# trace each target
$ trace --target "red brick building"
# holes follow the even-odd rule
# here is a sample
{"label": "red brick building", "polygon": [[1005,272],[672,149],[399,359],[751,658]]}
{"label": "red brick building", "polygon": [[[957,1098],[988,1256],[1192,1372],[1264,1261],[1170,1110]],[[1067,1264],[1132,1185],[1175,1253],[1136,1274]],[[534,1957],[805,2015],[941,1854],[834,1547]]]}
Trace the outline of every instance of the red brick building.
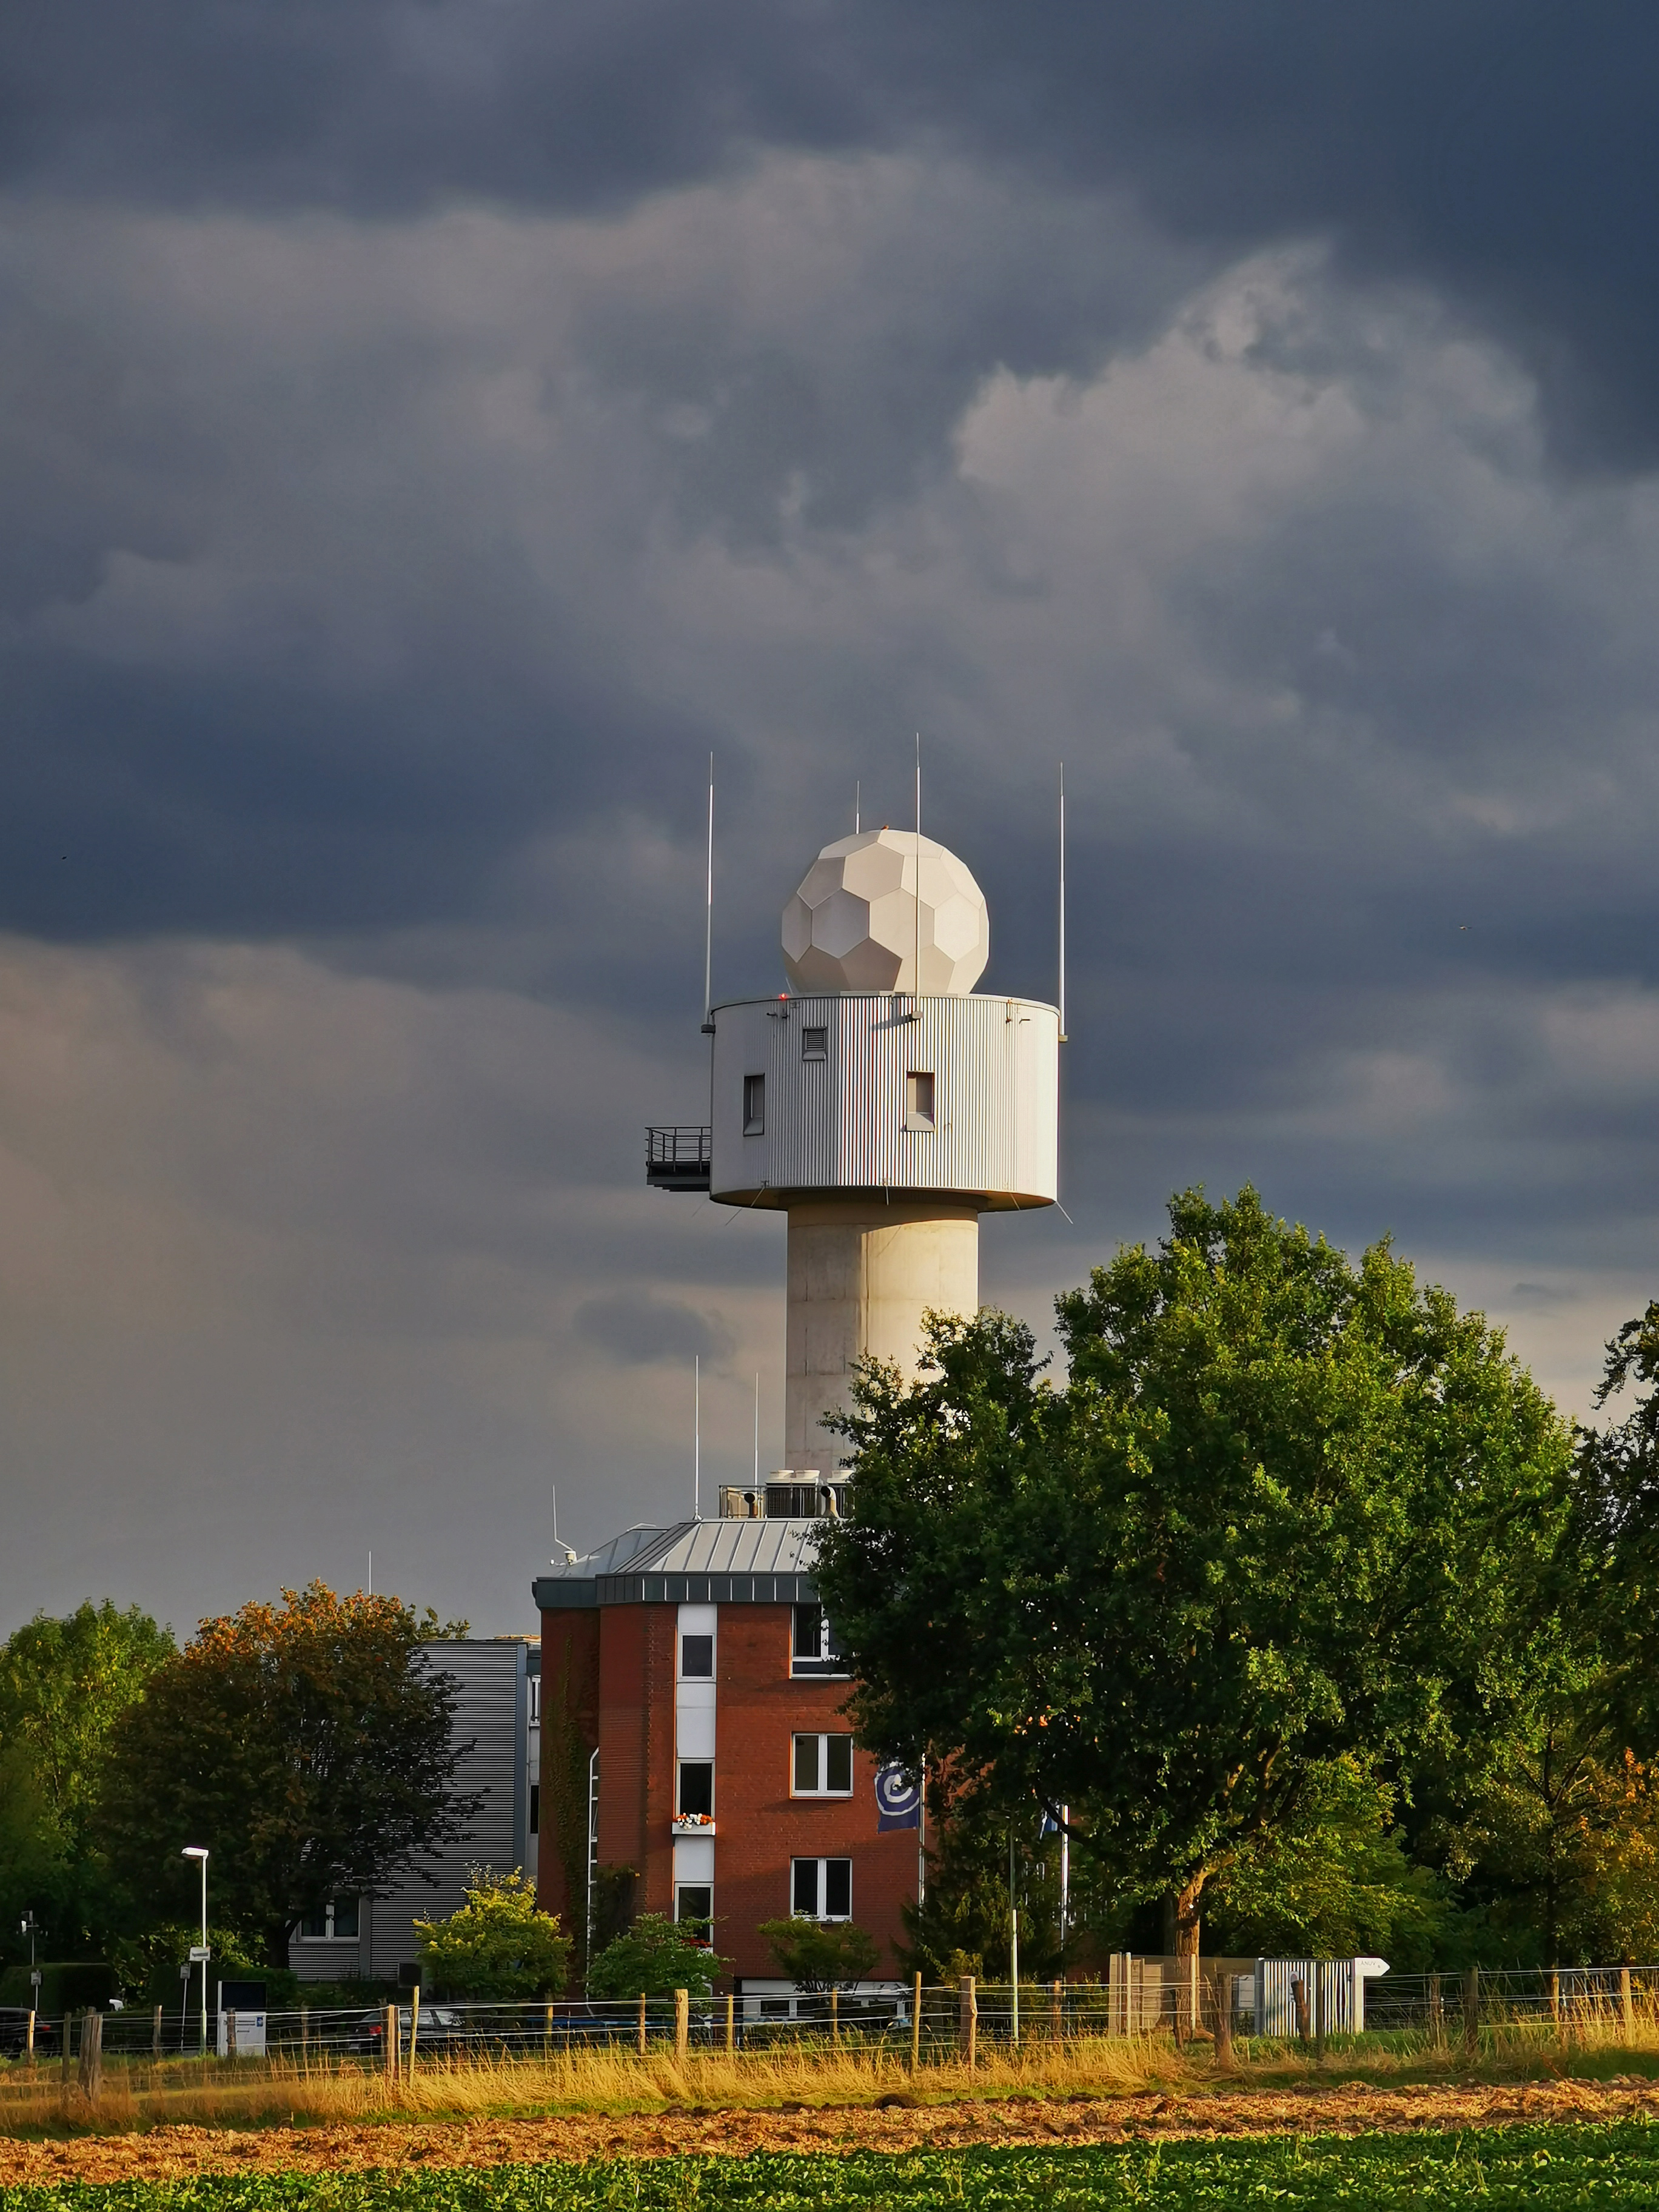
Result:
{"label": "red brick building", "polygon": [[[543,1741],[539,1893],[544,1908],[581,1927],[607,1869],[633,1869],[632,1909],[709,1923],[741,1992],[786,1991],[758,1924],[796,1912],[823,1921],[854,1920],[883,1947],[874,1979],[895,1978],[902,1901],[916,1897],[921,1835],[900,1793],[878,1808],[876,1761],[855,1746],[842,1706],[850,1686],[811,1577],[815,1522],[797,1513],[824,1493],[788,1483],[768,1486],[768,1517],[729,1517],[629,1530],[592,1555],[555,1566],[534,1585],[543,1622]],[[569,1796],[586,1779],[586,1821],[553,1802],[550,1768],[557,1763]]]}

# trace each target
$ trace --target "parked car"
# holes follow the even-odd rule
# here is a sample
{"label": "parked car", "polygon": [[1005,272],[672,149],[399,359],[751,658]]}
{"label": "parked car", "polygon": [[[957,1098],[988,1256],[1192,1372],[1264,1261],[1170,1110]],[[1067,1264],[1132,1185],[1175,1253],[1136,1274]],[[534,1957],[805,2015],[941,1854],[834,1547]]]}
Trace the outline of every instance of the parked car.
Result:
{"label": "parked car", "polygon": [[[15,2058],[22,2057],[27,2052],[28,2011],[26,2008],[0,2007],[0,2054]],[[34,2045],[37,2055],[58,2049],[58,2025],[36,2017]]]}
{"label": "parked car", "polygon": [[[459,2009],[441,2005],[422,2005],[416,2051],[441,2046],[465,2037],[465,2016]],[[362,2014],[351,2034],[351,2048],[363,2055],[378,2055],[384,2052],[387,2020],[386,2008],[373,2008]],[[412,2020],[412,2008],[406,2006],[399,2008],[398,2019],[403,2047],[406,2051]]]}

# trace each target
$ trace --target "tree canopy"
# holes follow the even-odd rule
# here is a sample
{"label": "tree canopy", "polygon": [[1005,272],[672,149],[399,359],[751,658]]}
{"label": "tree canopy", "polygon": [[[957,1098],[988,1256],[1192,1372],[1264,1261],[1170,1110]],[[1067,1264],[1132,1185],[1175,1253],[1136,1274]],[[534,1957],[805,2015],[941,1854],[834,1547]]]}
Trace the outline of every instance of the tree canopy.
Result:
{"label": "tree canopy", "polygon": [[258,1940],[270,1966],[286,1966],[289,1934],[300,1916],[338,1893],[384,1894],[428,1851],[464,1840],[478,1802],[456,1789],[456,1764],[470,1746],[453,1741],[455,1679],[443,1671],[416,1613],[394,1597],[336,1595],[316,1582],[276,1607],[256,1603],[202,1624],[195,1638],[157,1667],[112,1745],[105,1771],[100,1826],[111,1857],[150,1908],[187,1909],[189,1884],[179,1854],[186,1844],[210,1847],[214,1917]]}
{"label": "tree canopy", "polygon": [[136,1606],[122,1611],[106,1601],[83,1604],[62,1619],[40,1614],[13,1632],[0,1650],[0,1906],[9,1938],[22,1912],[32,1910],[60,1950],[74,1954],[105,1913],[105,1886],[89,1846],[104,1751],[153,1672],[173,1652],[173,1637]]}
{"label": "tree canopy", "polygon": [[817,1578],[859,1680],[850,1705],[862,1741],[910,1765],[948,1759],[1007,1808],[1067,1808],[1073,1832],[1126,1884],[1170,1897],[1172,1948],[1195,1948],[1204,1884],[1264,1838],[1285,1831],[1340,1763],[1363,1772],[1457,1744],[1498,1723],[1523,1689],[1532,1649],[1553,1607],[1552,1575],[1571,1504],[1572,1455],[1567,1429],[1495,1332],[1378,1243],[1355,1266],[1322,1239],[1270,1216],[1249,1188],[1220,1205],[1192,1190],[1171,1201],[1170,1234],[1155,1250],[1133,1246],[1056,1304],[1070,1374],[1059,1387],[1042,1376],[1029,1329],[1001,1315],[932,1322],[921,1380],[867,1365],[842,1429],[854,1450],[853,1510],[823,1530]]}

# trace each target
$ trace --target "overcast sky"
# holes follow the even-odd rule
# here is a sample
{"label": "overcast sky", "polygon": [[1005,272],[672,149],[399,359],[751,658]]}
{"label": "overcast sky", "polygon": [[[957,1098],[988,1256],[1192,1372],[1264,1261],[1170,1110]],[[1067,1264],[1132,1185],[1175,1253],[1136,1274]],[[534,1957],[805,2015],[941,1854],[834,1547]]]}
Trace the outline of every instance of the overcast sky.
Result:
{"label": "overcast sky", "polygon": [[6,1493],[0,1625],[107,1594],[176,1624],[309,1578],[392,1589],[494,1632],[527,1629],[557,1480],[562,1534],[580,1545],[690,1504],[692,1357],[702,1355],[708,1479],[749,1467],[755,1373],[769,1462],[781,1434],[782,1224],[640,1187],[646,1121],[702,1118],[701,854],[707,754],[720,763],[716,994],[777,988],[777,914],[817,848],[865,818],[908,823],[911,733],[923,732],[929,829],[964,856],[992,902],[991,988],[1052,996],[1056,763],[1069,787],[1073,957],[1060,1214],[986,1224],[983,1293],[1047,1327],[1050,1299],[1124,1240],[1156,1235],[1174,1187],[1257,1185],[1269,1206],[1355,1248],[1381,1234],[1495,1320],[1566,1407],[1586,1412],[1605,1338],[1659,1289],[1659,168],[1651,121],[1659,13],[1490,0],[990,5],[988,0],[19,0],[0,21],[0,1413]]}

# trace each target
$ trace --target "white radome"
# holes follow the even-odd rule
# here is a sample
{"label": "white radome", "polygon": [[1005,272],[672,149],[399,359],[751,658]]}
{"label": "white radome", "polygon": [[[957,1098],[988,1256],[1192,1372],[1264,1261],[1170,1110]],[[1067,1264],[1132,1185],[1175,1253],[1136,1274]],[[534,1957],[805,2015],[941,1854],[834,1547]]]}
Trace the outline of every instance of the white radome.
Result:
{"label": "white radome", "polygon": [[[989,950],[988,912],[983,895],[968,867],[948,849],[918,834],[886,828],[841,839],[824,848],[782,912],[781,939],[787,976],[796,993],[918,993],[922,995],[969,995],[985,969]],[[916,977],[918,860],[921,866],[920,978]]]}

